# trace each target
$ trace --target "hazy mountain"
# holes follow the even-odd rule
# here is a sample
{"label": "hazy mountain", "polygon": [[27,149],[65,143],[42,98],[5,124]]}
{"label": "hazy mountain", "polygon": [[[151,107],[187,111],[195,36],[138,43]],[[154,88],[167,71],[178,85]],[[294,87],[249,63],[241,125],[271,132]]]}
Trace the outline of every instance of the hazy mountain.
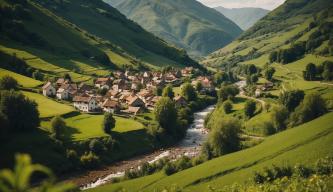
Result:
{"label": "hazy mountain", "polygon": [[[209,8],[194,0],[134,0],[123,0],[115,7],[129,18],[133,20],[149,31],[169,42],[188,51],[191,55],[200,56],[205,55],[222,47],[229,43],[239,35],[242,31],[237,25],[217,11],[213,9]],[[104,0],[109,3],[116,4],[116,0]]]}
{"label": "hazy mountain", "polygon": [[254,25],[256,22],[269,13],[269,10],[267,10],[260,8],[234,8],[230,9],[220,6],[215,8],[218,11],[234,22],[244,30],[246,30]]}

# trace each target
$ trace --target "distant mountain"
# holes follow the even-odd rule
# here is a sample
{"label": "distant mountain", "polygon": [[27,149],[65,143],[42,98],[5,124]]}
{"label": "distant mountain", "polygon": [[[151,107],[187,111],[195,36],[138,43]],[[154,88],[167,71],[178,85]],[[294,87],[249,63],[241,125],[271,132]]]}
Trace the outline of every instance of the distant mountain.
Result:
{"label": "distant mountain", "polygon": [[226,45],[239,36],[242,31],[237,25],[217,11],[203,5],[195,0],[120,0],[104,0],[112,5],[113,5],[125,15],[139,24],[144,28],[165,40],[188,51],[190,55],[199,56],[204,56]]}
{"label": "distant mountain", "polygon": [[269,13],[269,10],[264,9],[260,8],[234,8],[230,9],[220,6],[215,8],[218,11],[234,22],[244,30],[246,30],[254,25],[256,22]]}

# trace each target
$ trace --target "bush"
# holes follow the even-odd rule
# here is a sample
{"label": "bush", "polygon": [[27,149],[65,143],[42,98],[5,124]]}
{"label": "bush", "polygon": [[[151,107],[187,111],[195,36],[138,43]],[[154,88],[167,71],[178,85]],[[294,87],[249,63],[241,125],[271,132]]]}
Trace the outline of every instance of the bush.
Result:
{"label": "bush", "polygon": [[85,154],[81,156],[80,161],[83,167],[91,169],[100,166],[100,158],[92,152],[88,152],[90,153],[85,153]]}
{"label": "bush", "polygon": [[232,112],[232,107],[233,107],[231,102],[229,101],[225,101],[223,104],[223,108],[225,113],[228,114]]}
{"label": "bush", "polygon": [[177,159],[176,166],[177,172],[187,169],[191,167],[192,167],[191,159],[186,156],[183,156],[183,157],[178,160]]}
{"label": "bush", "polygon": [[252,100],[248,100],[245,104],[244,111],[245,116],[249,118],[253,117],[256,110],[256,102]]}
{"label": "bush", "polygon": [[324,175],[328,175],[333,173],[333,158],[331,157],[327,157],[325,158],[320,159],[316,162],[315,166],[315,170],[317,174]]}
{"label": "bush", "polygon": [[311,169],[303,165],[296,165],[295,168],[295,172],[294,174],[299,177],[306,178],[307,178],[313,173]]}
{"label": "bush", "polygon": [[275,130],[274,126],[272,122],[264,122],[262,125],[262,131],[263,135],[268,136],[273,134],[276,133],[276,128]]}
{"label": "bush", "polygon": [[116,125],[116,121],[111,113],[105,113],[104,115],[104,119],[102,125],[102,127],[105,133],[107,134],[111,134],[112,130],[115,126]]}
{"label": "bush", "polygon": [[91,140],[89,144],[89,148],[92,152],[96,154],[100,154],[106,151],[106,149],[103,143],[97,139],[92,139],[94,140]]}
{"label": "bush", "polygon": [[66,134],[65,135],[66,127],[66,123],[63,118],[59,117],[60,116],[56,116],[52,118],[51,123],[52,136],[57,139],[62,140],[60,139],[64,139],[64,138]]}
{"label": "bush", "polygon": [[287,121],[289,116],[289,113],[287,109],[283,106],[273,107],[271,114],[271,119],[274,126],[277,132],[281,131],[286,129],[287,125]]}
{"label": "bush", "polygon": [[292,113],[291,120],[291,125],[294,126],[302,124],[312,120],[326,113],[327,111],[326,104],[325,100],[318,94],[314,93],[312,94],[306,95],[303,102],[298,106],[293,114]]}
{"label": "bush", "polygon": [[229,85],[225,86],[222,86],[220,90],[218,91],[218,95],[219,101],[223,101],[222,102],[227,100],[228,99],[233,99],[238,93],[239,95],[239,90],[237,86],[233,85]]}
{"label": "bush", "polygon": [[3,77],[0,80],[0,89],[5,90],[10,90],[12,89],[17,90],[18,86],[18,82],[12,77],[7,75]]}
{"label": "bush", "polygon": [[165,175],[169,176],[177,172],[177,170],[173,164],[169,162],[170,163],[168,163],[164,166],[163,171],[165,174]]}

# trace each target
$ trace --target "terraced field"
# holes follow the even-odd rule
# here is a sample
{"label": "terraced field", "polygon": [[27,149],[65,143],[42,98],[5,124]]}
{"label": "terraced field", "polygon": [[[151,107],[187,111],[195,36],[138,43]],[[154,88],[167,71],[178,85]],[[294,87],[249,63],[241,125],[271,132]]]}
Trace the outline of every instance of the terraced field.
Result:
{"label": "terraced field", "polygon": [[42,82],[25,76],[0,68],[0,78],[1,78],[5,76],[10,76],[14,78],[18,83],[21,86],[27,88],[33,88],[39,86],[43,84]]}

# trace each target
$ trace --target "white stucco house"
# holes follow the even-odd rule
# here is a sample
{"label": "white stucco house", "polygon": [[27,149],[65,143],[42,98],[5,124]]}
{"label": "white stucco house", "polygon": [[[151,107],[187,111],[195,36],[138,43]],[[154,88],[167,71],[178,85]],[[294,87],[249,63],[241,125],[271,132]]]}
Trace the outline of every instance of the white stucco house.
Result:
{"label": "white stucco house", "polygon": [[43,92],[43,95],[48,97],[55,96],[56,94],[56,90],[54,86],[53,86],[51,82],[47,82],[42,88]]}
{"label": "white stucco house", "polygon": [[81,95],[83,96],[76,96],[73,98],[74,106],[77,109],[84,112],[92,112],[99,108],[97,100],[94,97],[86,95]]}

